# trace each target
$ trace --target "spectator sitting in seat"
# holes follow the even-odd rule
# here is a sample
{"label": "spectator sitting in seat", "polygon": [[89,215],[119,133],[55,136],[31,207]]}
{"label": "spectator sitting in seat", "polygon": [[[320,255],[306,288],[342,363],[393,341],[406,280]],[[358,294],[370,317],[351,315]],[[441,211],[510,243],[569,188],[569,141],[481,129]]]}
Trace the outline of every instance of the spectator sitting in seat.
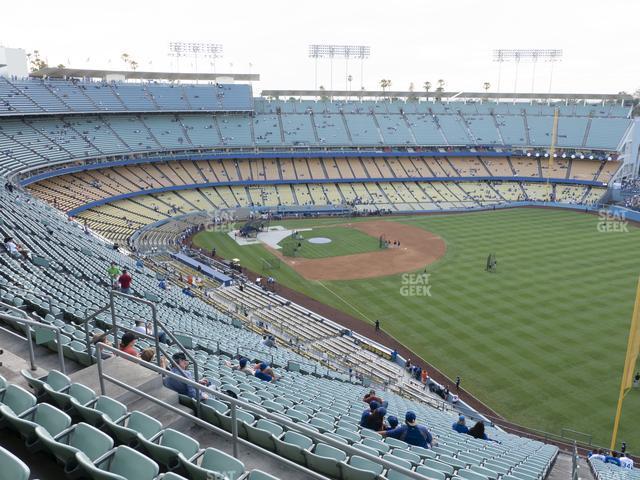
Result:
{"label": "spectator sitting in seat", "polygon": [[258,365],[258,367],[253,375],[261,380],[269,382],[275,382],[276,378],[272,369],[265,363],[263,362]]}
{"label": "spectator sitting in seat", "polygon": [[270,335],[264,335],[263,337],[262,344],[267,347],[270,348],[278,348],[276,344],[276,341],[274,337]]}
{"label": "spectator sitting in seat", "polygon": [[610,463],[618,466],[622,466],[621,465],[619,457],[619,453],[615,451],[611,451],[610,455],[605,456],[605,460],[603,461],[606,463]]}
{"label": "spectator sitting in seat", "polygon": [[464,434],[469,432],[469,428],[466,426],[465,421],[465,417],[462,415],[460,415],[458,421],[454,423],[453,422],[452,429],[457,432]]}
{"label": "spectator sitting in seat", "polygon": [[[155,363],[156,349],[151,347],[143,350],[140,355],[140,358],[145,361],[151,363]],[[167,360],[163,355],[160,359],[160,367],[166,370],[168,364]]]}
{"label": "spectator sitting in seat", "polygon": [[386,409],[383,407],[378,407],[373,410],[365,411],[362,416],[360,424],[361,427],[376,431],[382,430],[386,428],[386,426],[384,422],[384,418],[386,414]]}
{"label": "spectator sitting in seat", "polygon": [[485,426],[483,421],[478,421],[475,425],[468,430],[467,434],[472,436],[477,439],[486,440],[492,440],[486,435],[485,430]]}
{"label": "spectator sitting in seat", "polygon": [[603,463],[606,459],[606,455],[605,457],[604,452],[601,448],[596,452],[598,453],[590,452],[589,451],[588,458],[590,459],[603,461]]}
{"label": "spectator sitting in seat", "polygon": [[619,458],[621,468],[629,469],[633,469],[634,467],[634,463],[632,459],[628,457],[623,452]]}
{"label": "spectator sitting in seat", "polygon": [[134,333],[130,332],[126,332],[122,337],[119,348],[123,352],[136,357],[139,357],[139,354],[135,346],[137,339]]}
{"label": "spectator sitting in seat", "polygon": [[143,321],[141,320],[136,320],[135,323],[135,325],[133,329],[135,332],[143,334],[147,334],[147,330]]}
{"label": "spectator sitting in seat", "polygon": [[375,402],[379,405],[381,405],[383,401],[380,397],[376,396],[376,393],[374,389],[371,389],[369,392],[364,395],[363,400],[366,403],[371,404],[371,402]]}
{"label": "spectator sitting in seat", "polygon": [[195,296],[190,287],[186,287],[182,289],[182,293],[187,296],[189,297],[193,297]]}
{"label": "spectator sitting in seat", "polygon": [[[97,333],[92,337],[91,342],[97,349],[97,343],[101,343],[108,346],[112,346],[112,342],[108,338],[108,333]],[[114,354],[110,351],[102,350],[102,359],[111,358]]]}
{"label": "spectator sitting in seat", "polygon": [[381,431],[377,432],[384,437],[391,437],[405,442],[409,444],[423,448],[430,448],[438,443],[433,438],[427,427],[417,424],[416,415],[413,411],[407,411],[405,417],[405,424],[397,427],[393,430]]}
{"label": "spectator sitting in seat", "polygon": [[12,237],[4,237],[4,248],[12,257],[17,258],[23,257],[24,259],[29,260],[31,259],[31,253],[27,250],[21,245],[16,243]]}
{"label": "spectator sitting in seat", "polygon": [[[194,387],[172,377],[168,377],[165,381],[165,386],[175,391],[180,394],[188,396],[191,398],[196,399],[199,392],[200,392],[200,399],[205,401],[208,397],[207,394],[198,390]],[[188,371],[189,361],[183,352],[177,352],[173,354],[172,359],[177,365],[172,366],[170,370],[174,374],[179,375],[189,380],[193,381],[193,377],[190,371]],[[205,386],[209,386],[210,382],[205,378],[201,379],[199,383]]]}
{"label": "spectator sitting in seat", "polygon": [[399,422],[396,416],[389,416],[387,419],[388,427],[384,430],[392,430],[397,427]]}
{"label": "spectator sitting in seat", "polygon": [[236,370],[250,375],[254,375],[256,373],[255,372],[251,367],[247,358],[241,357],[239,360],[239,364],[234,366],[231,362],[227,361],[224,363],[229,367],[233,369],[231,370]]}

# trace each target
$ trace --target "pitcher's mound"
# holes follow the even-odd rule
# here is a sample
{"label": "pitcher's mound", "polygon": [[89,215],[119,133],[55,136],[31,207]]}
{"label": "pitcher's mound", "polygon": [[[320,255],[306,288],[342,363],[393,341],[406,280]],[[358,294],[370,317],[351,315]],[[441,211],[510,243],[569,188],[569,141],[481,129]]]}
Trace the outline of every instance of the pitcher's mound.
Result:
{"label": "pitcher's mound", "polygon": [[307,240],[309,243],[316,244],[328,244],[332,242],[333,241],[329,238],[323,237],[314,237]]}

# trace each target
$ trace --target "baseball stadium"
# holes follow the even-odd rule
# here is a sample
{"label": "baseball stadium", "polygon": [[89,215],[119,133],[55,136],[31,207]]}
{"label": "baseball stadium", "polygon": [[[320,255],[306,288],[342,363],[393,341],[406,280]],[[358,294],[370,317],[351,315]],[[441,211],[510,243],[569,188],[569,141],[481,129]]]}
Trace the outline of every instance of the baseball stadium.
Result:
{"label": "baseball stadium", "polygon": [[[203,479],[474,480],[635,480],[640,449],[640,282],[640,121],[637,94],[499,91],[490,87],[466,91],[445,88],[391,89],[391,80],[371,81],[372,88],[298,88],[261,88],[261,74],[189,70],[144,68],[123,54],[127,68],[50,66],[38,52],[0,46],[0,229],[4,242],[0,260],[0,480],[56,479],[197,480]],[[308,45],[314,63],[352,58],[357,71],[373,52],[363,45]],[[494,50],[498,64],[544,58],[557,62],[563,50]],[[221,54],[221,45],[171,42],[170,49],[177,57]]]}

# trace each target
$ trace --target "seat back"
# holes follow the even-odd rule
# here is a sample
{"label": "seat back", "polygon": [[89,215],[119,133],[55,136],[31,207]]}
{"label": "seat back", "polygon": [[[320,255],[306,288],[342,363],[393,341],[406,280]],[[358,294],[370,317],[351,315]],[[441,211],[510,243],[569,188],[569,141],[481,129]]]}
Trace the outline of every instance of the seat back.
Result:
{"label": "seat back", "polygon": [[279,425],[267,420],[261,419],[257,421],[255,427],[257,428],[268,431],[275,436],[279,436],[283,432],[283,428]]}
{"label": "seat back", "polygon": [[96,398],[96,394],[93,390],[86,386],[78,383],[71,383],[70,387],[68,392],[70,396],[76,399],[81,405],[85,405]]}
{"label": "seat back", "polygon": [[446,480],[446,476],[444,472],[433,469],[423,465],[421,465],[416,468],[416,472],[426,476],[434,480]]}
{"label": "seat back", "polygon": [[198,451],[200,447],[198,442],[190,437],[176,430],[169,428],[165,429],[159,442],[160,445],[172,448],[183,454],[186,459],[192,458]]}
{"label": "seat back", "polygon": [[244,473],[245,467],[242,462],[223,452],[214,448],[207,448],[204,453],[202,459],[201,468],[211,471],[223,474],[231,480],[235,480],[238,478]]}
{"label": "seat back", "polygon": [[69,377],[56,370],[51,370],[46,378],[46,383],[50,386],[56,391],[60,391],[71,384],[71,381]]}
{"label": "seat back", "polygon": [[94,409],[108,416],[110,420],[115,422],[127,413],[127,407],[122,403],[110,397],[106,396],[99,396],[97,401],[95,405],[94,404]]}
{"label": "seat back", "polygon": [[162,423],[146,414],[139,411],[133,411],[129,417],[127,427],[141,434],[144,438],[149,439],[162,430]]}
{"label": "seat back", "polygon": [[52,436],[55,436],[67,428],[68,428],[71,423],[71,418],[65,413],[51,405],[46,403],[41,403],[37,405],[34,417],[34,422],[46,429]]}
{"label": "seat back", "polygon": [[343,451],[331,446],[322,443],[318,443],[314,451],[316,455],[337,460],[338,461],[342,461],[346,459],[346,453]]}
{"label": "seat back", "polygon": [[131,480],[153,480],[158,474],[159,468],[157,464],[144,455],[126,446],[117,447],[113,457],[109,463],[107,471]]}
{"label": "seat back", "polygon": [[0,447],[0,472],[2,472],[4,478],[15,480],[28,480],[30,475],[30,469],[20,459],[4,448]]}
{"label": "seat back", "polygon": [[80,422],[74,426],[73,431],[69,434],[68,444],[73,447],[83,452],[93,461],[103,455],[113,447],[113,440],[108,435],[84,422]]}
{"label": "seat back", "polygon": [[15,415],[20,415],[30,408],[35,406],[37,400],[35,396],[27,391],[23,388],[14,384],[10,384],[0,395],[0,403],[10,408]]}
{"label": "seat back", "polygon": [[377,475],[381,474],[383,469],[382,465],[381,465],[357,455],[353,455],[350,459],[348,463],[350,465],[361,470],[369,471]]}

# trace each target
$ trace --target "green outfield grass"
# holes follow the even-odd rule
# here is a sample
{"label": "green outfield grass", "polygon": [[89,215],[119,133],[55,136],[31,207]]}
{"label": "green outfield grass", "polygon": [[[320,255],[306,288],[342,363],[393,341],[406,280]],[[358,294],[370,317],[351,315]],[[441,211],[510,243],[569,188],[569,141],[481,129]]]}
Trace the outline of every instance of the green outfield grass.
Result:
{"label": "green outfield grass", "polygon": [[[369,252],[379,250],[379,240],[356,229],[340,227],[319,226],[321,227],[314,227],[312,231],[308,231],[298,232],[297,237],[303,239],[297,239],[291,236],[283,240],[278,244],[282,249],[282,254],[286,256],[293,256],[305,258],[324,258]],[[323,244],[317,244],[311,243],[307,240],[314,237],[322,237],[331,239],[331,243]]]}
{"label": "green outfield grass", "polygon": [[[505,417],[517,423],[555,433],[567,428],[595,435],[594,441],[602,445],[608,444],[619,387],[640,264],[640,229],[630,226],[627,233],[597,231],[598,216],[568,211],[535,209],[515,209],[502,211],[430,216],[398,217],[387,221],[408,223],[440,235],[447,243],[447,255],[428,268],[430,296],[416,295],[427,291],[407,288],[406,284],[417,279],[399,275],[357,281],[317,282],[305,280],[283,263],[273,274],[277,281],[371,323],[380,318],[383,329],[451,377],[461,375],[463,386]],[[208,249],[215,245],[220,255],[240,258],[244,266],[260,272],[262,259],[274,257],[262,246],[239,247],[222,233],[203,232],[195,238],[197,244]],[[627,395],[619,439],[627,441],[634,452],[640,448],[640,388]],[[336,219],[282,222],[289,227],[312,227],[339,223]],[[494,274],[483,271],[488,253],[496,253],[499,271]]]}

